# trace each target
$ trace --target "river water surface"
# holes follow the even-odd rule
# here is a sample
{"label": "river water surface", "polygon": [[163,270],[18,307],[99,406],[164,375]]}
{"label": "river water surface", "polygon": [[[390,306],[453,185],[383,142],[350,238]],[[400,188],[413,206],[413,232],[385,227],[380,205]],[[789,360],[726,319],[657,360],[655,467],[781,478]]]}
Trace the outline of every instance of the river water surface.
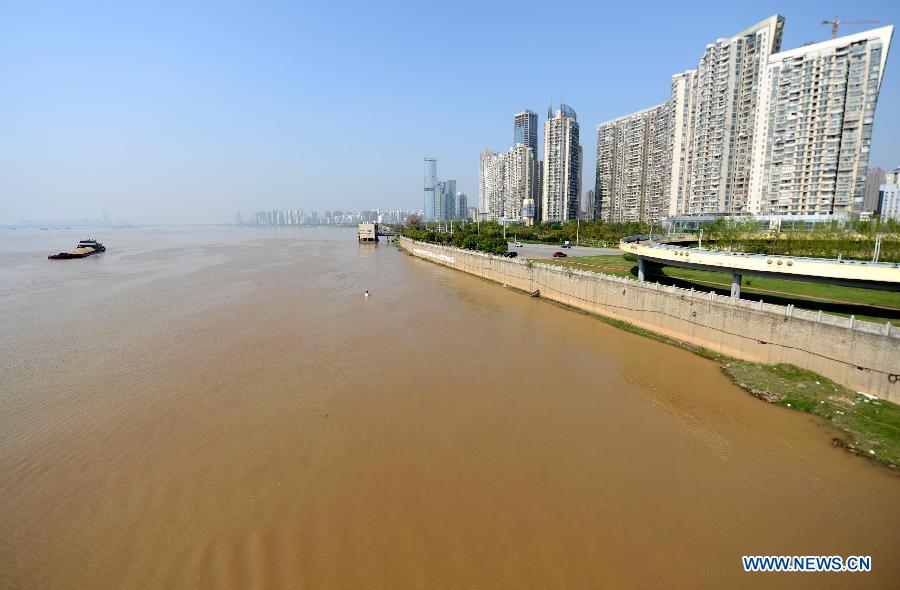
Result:
{"label": "river water surface", "polygon": [[[594,319],[403,254],[390,245],[358,246],[351,230],[220,228],[109,229],[95,234],[110,251],[84,260],[47,261],[46,254],[70,248],[83,235],[73,231],[3,230],[0,243],[0,588],[360,588],[897,587],[900,579],[900,476],[830,446],[831,431],[813,418],[759,402],[732,385],[715,364],[676,348],[621,331]],[[743,574],[740,558],[743,554],[872,555],[870,574]]]}

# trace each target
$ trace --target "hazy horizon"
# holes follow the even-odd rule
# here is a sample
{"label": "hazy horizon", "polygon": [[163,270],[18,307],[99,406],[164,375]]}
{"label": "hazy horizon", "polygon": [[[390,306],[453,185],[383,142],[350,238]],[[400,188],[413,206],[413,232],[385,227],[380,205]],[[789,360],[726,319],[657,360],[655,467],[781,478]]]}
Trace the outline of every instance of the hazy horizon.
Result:
{"label": "hazy horizon", "polygon": [[[829,39],[830,29],[819,22],[838,14],[847,18],[880,20],[880,25],[842,25],[841,36],[897,22],[894,2],[856,2],[848,14],[846,5],[806,1],[792,3],[760,2],[727,6],[712,2],[602,5],[573,2],[547,16],[547,4],[520,2],[434,4],[380,3],[294,5],[290,3],[232,5],[155,3],[151,6],[92,4],[57,6],[12,2],[0,6],[0,127],[3,131],[0,153],[4,179],[0,191],[0,222],[11,225],[25,219],[112,218],[139,224],[231,223],[239,209],[246,219],[256,209],[421,209],[424,156],[437,157],[439,179],[457,179],[457,188],[477,204],[478,155],[486,148],[505,151],[512,142],[512,114],[526,108],[539,113],[541,130],[549,103],[565,102],[577,110],[585,156],[582,192],[593,187],[597,124],[658,103],[668,97],[671,74],[695,67],[706,44],[736,33],[776,12],[786,17],[782,50]],[[894,60],[889,57],[878,103],[869,166],[891,169],[900,164],[900,82]]]}

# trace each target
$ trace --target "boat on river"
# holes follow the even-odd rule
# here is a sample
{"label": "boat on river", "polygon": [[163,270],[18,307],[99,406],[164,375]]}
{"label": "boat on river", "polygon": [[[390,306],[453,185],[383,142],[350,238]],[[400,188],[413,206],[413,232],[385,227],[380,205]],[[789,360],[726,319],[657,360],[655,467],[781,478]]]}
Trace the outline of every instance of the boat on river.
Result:
{"label": "boat on river", "polygon": [[57,254],[48,255],[48,259],[61,259],[84,258],[101,252],[105,252],[106,248],[102,243],[92,239],[82,240],[79,242],[77,247],[67,252],[61,252]]}

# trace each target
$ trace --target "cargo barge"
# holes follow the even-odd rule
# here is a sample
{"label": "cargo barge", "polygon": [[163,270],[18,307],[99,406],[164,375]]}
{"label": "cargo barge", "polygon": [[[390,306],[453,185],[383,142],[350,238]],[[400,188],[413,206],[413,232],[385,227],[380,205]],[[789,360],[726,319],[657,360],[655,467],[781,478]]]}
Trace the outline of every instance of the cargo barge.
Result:
{"label": "cargo barge", "polygon": [[77,247],[67,252],[61,252],[57,254],[48,255],[48,259],[63,259],[84,258],[106,250],[105,246],[101,243],[95,240],[83,240],[79,242]]}

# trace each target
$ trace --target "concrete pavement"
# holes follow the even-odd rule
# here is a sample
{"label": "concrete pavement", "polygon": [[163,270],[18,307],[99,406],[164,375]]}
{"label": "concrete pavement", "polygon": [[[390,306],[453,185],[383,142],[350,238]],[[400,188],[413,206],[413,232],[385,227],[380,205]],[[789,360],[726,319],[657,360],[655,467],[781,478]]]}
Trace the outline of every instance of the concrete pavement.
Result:
{"label": "concrete pavement", "polygon": [[623,253],[617,248],[597,248],[580,246],[569,248],[564,248],[560,245],[546,244],[530,244],[526,243],[521,247],[515,247],[513,241],[509,241],[508,249],[519,253],[519,257],[534,259],[545,259],[552,258],[553,253],[559,251],[571,256],[621,255]]}

